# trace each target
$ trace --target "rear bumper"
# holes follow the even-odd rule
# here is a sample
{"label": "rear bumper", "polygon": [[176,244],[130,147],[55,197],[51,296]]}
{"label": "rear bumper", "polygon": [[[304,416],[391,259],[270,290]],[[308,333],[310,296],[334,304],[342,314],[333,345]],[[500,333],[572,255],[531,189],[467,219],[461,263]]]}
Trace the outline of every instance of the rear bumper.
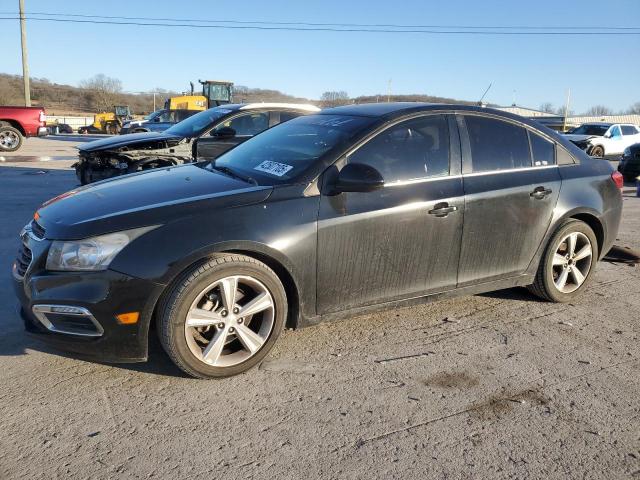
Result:
{"label": "rear bumper", "polygon": [[[20,312],[26,331],[32,336],[57,348],[78,354],[83,357],[105,362],[129,362],[146,361],[148,354],[148,331],[155,304],[164,286],[108,270],[102,272],[80,273],[62,273],[44,272],[34,275],[27,273],[23,280],[13,276],[14,289],[20,304]],[[73,307],[79,319],[83,316],[77,313],[82,310],[89,326],[92,322],[96,327],[89,330],[90,334],[70,333],[64,326],[69,323],[57,323],[53,329],[42,312],[50,310],[52,305]],[[140,312],[138,323],[130,325],[121,325],[114,316],[128,312]]]}
{"label": "rear bumper", "polygon": [[39,127],[37,132],[37,136],[39,137],[46,136],[49,134],[49,131],[47,127]]}

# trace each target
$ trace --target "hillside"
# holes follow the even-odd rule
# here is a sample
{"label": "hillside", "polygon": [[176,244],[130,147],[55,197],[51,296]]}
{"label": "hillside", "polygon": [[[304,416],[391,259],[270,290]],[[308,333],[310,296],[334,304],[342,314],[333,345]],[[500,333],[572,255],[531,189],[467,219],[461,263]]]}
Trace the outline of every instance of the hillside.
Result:
{"label": "hillside", "polygon": [[[32,104],[45,106],[49,115],[90,115],[101,110],[101,99],[98,92],[89,88],[53,83],[46,79],[31,78],[31,92]],[[330,102],[296,97],[276,90],[262,89],[235,85],[234,100],[241,103],[262,102],[277,102],[312,103],[322,106],[328,106],[351,103],[383,102],[388,100],[385,94],[350,98],[343,92],[326,92],[323,97],[328,93],[341,93],[341,97]],[[109,104],[129,105],[133,114],[147,114],[153,110],[153,95],[148,93],[132,93],[116,92],[110,94]],[[0,73],[0,105],[23,105],[22,76]],[[411,101],[441,103],[473,103],[447,98],[417,94],[411,95],[391,95],[390,101]],[[161,108],[165,98],[181,93],[157,89],[156,108]]]}

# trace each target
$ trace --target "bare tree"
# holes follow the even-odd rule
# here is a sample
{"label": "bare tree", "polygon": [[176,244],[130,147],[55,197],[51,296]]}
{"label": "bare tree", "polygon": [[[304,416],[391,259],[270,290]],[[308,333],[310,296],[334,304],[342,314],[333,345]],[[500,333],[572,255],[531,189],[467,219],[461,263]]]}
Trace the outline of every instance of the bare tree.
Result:
{"label": "bare tree", "polygon": [[613,111],[609,108],[603,105],[597,105],[592,107],[586,112],[587,117],[588,116],[595,116],[612,115]]}
{"label": "bare tree", "polygon": [[328,107],[342,105],[349,103],[349,96],[347,92],[343,91],[325,91],[321,96],[320,100],[324,106]]}
{"label": "bare tree", "polygon": [[545,102],[540,105],[539,110],[543,112],[550,113],[555,113],[556,110],[553,104],[549,102]]}
{"label": "bare tree", "polygon": [[640,114],[640,102],[636,102],[628,109],[627,113],[632,114]]}
{"label": "bare tree", "polygon": [[91,78],[80,82],[80,87],[88,91],[92,104],[99,110],[107,111],[111,110],[119,97],[119,95],[122,90],[122,82],[118,79],[113,78],[102,74],[98,74]]}

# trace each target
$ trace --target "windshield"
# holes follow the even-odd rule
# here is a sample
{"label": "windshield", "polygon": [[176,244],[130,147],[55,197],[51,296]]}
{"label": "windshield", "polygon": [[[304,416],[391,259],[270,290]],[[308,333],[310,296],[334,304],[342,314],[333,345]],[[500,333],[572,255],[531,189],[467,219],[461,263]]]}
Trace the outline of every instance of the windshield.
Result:
{"label": "windshield", "polygon": [[214,167],[225,167],[243,176],[256,179],[262,184],[270,185],[284,183],[298,176],[310,167],[324,154],[354,137],[355,135],[374,122],[375,118],[338,115],[310,115],[299,117],[269,129],[229,151],[217,159]]}
{"label": "windshield", "polygon": [[569,133],[579,135],[585,135],[604,136],[610,125],[593,125],[585,124],[576,128]]}
{"label": "windshield", "polygon": [[178,136],[193,138],[199,136],[213,124],[218,119],[232,112],[232,110],[219,107],[216,107],[196,114],[176,124],[166,130],[166,133]]}

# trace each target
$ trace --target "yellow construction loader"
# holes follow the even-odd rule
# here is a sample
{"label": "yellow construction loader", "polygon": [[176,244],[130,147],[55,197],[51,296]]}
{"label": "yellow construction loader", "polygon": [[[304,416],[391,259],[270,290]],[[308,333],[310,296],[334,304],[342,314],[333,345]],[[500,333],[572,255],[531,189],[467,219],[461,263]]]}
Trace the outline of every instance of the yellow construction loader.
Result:
{"label": "yellow construction loader", "polygon": [[94,115],[94,122],[90,125],[77,128],[79,134],[88,134],[92,133],[101,134],[118,134],[124,123],[132,118],[130,111],[129,106],[114,106],[114,110],[110,112],[102,112]]}

